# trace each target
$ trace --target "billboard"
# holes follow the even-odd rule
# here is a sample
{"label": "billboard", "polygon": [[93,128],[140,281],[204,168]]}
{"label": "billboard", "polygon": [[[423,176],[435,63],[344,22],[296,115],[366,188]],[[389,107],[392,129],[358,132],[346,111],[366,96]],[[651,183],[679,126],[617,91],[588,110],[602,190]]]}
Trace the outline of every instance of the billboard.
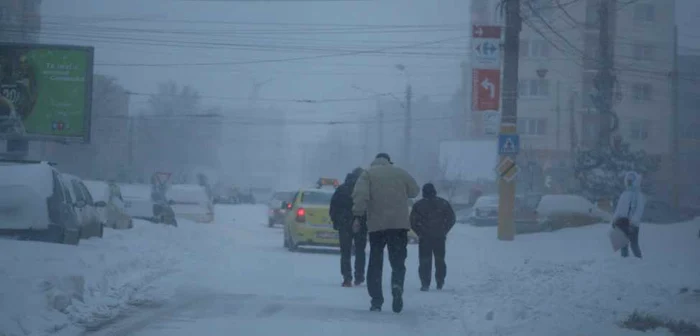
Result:
{"label": "billboard", "polygon": [[90,139],[91,103],[94,49],[90,47],[54,45],[0,43],[0,138],[12,139],[43,140],[87,143]]}

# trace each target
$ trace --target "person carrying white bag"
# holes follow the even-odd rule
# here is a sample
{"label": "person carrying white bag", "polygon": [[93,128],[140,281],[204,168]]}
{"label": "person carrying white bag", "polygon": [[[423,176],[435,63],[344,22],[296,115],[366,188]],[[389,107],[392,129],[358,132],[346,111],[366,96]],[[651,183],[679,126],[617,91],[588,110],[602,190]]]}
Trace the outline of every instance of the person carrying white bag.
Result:
{"label": "person carrying white bag", "polygon": [[624,183],[626,190],[622,192],[618,200],[612,219],[613,232],[611,234],[611,240],[615,249],[616,241],[620,242],[615,236],[615,230],[619,230],[626,236],[627,240],[621,250],[622,257],[628,257],[630,246],[635,257],[642,259],[641,250],[639,244],[639,235],[641,220],[644,211],[645,203],[645,197],[641,191],[641,175],[635,172],[631,171],[625,174],[624,179]]}

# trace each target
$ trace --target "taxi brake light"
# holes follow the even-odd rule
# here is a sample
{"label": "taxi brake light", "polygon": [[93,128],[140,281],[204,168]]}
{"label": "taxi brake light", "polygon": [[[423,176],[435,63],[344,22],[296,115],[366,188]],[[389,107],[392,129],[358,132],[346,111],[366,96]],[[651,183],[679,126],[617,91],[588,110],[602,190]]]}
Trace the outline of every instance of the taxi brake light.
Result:
{"label": "taxi brake light", "polygon": [[303,208],[299,208],[296,213],[296,221],[299,222],[304,222],[306,221],[305,214],[305,209]]}

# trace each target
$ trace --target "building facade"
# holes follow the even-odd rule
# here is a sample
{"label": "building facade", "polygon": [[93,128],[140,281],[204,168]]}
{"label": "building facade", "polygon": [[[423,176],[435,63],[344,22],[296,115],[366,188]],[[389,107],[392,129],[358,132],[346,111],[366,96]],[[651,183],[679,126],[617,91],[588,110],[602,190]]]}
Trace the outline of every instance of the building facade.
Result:
{"label": "building facade", "polygon": [[[573,154],[576,148],[593,148],[599,141],[602,120],[591,96],[596,93],[595,79],[599,68],[600,22],[601,0],[574,1],[561,6],[550,0],[522,0],[523,22],[519,45],[520,53],[518,93],[518,132],[521,138],[520,164],[536,175],[543,171],[567,169],[572,173]],[[672,92],[671,79],[674,51],[674,6],[672,2],[662,4],[651,0],[642,0],[627,4],[611,1],[609,42],[613,52],[613,71],[616,78],[613,96],[613,110],[619,121],[613,135],[630,144],[633,150],[642,149],[662,159],[661,170],[654,179],[661,180],[668,177],[672,138]]]}
{"label": "building facade", "polygon": [[38,43],[41,26],[41,16],[40,14],[41,0],[0,0],[0,28],[0,41],[6,42],[23,43]]}
{"label": "building facade", "polygon": [[695,186],[700,185],[700,177],[696,172],[700,171],[700,76],[697,75],[700,68],[700,55],[680,55],[678,59],[679,84],[678,93],[679,98],[678,107],[679,154],[678,171],[681,176],[677,177],[682,181],[679,195],[681,205],[691,206],[700,204],[700,193]]}

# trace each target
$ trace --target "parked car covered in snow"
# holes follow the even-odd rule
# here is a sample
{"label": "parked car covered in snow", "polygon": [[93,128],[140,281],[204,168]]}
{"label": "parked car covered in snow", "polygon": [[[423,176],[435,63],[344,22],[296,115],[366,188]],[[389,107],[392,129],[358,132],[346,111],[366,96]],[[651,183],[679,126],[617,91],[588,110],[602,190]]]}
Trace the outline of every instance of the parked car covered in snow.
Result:
{"label": "parked car covered in snow", "polygon": [[85,239],[93,237],[103,237],[104,229],[104,225],[99,214],[98,208],[104,208],[107,204],[104,202],[95,203],[87,188],[79,177],[68,174],[62,174],[61,177],[65,180],[74,202],[73,204],[81,227],[81,238]]}
{"label": "parked car covered in snow", "polygon": [[560,195],[551,195],[533,196],[527,203],[534,205],[533,212],[535,216],[532,221],[528,221],[518,222],[516,226],[518,233],[523,233],[547,231],[552,231],[570,227],[579,227],[604,222],[609,222],[611,219],[611,214],[604,211],[594,204],[582,196],[570,194],[562,194]]}
{"label": "parked car covered in snow", "polygon": [[167,202],[159,201],[155,201],[151,195],[151,186],[143,184],[125,184],[119,186],[123,197],[127,214],[133,218],[141,219],[156,223],[162,223],[177,226],[177,223],[173,209]]}
{"label": "parked car covered in snow", "polygon": [[12,236],[22,239],[77,245],[80,239],[80,228],[77,215],[73,206],[73,201],[68,186],[60,176],[59,172],[47,162],[0,160],[0,234]]}
{"label": "parked car covered in snow", "polygon": [[105,202],[107,206],[98,208],[98,212],[102,221],[107,227],[115,229],[129,229],[133,227],[133,221],[126,211],[124,202],[120,187],[115,184],[111,184],[101,181],[93,181],[87,180],[82,182],[87,187],[95,202]]}
{"label": "parked car covered in snow", "polygon": [[475,226],[496,226],[498,223],[498,213],[499,197],[496,195],[488,195],[484,196],[481,196],[477,198],[472,208],[470,219],[471,224]]}
{"label": "parked car covered in snow", "polygon": [[204,187],[197,185],[172,185],[167,192],[166,197],[176,216],[201,223],[209,223],[214,221],[214,206],[212,200],[208,195]]}

